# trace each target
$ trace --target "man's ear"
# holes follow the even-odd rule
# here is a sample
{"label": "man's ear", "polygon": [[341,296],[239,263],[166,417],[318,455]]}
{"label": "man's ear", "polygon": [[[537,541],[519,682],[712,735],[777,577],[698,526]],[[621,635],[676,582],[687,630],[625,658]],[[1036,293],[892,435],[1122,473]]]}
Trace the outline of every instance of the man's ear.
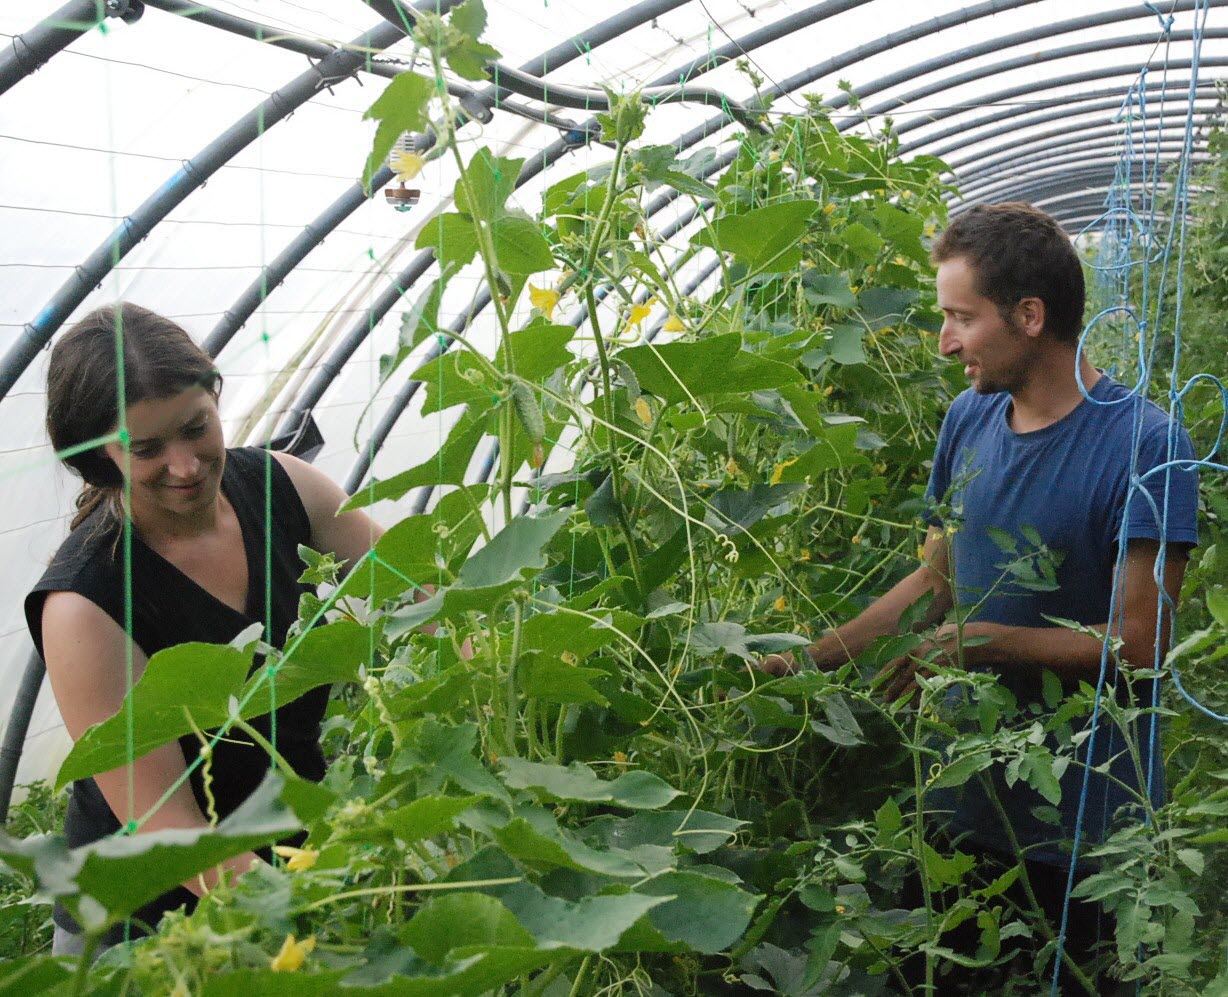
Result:
{"label": "man's ear", "polygon": [[1014,315],[1017,326],[1030,336],[1038,339],[1045,329],[1045,305],[1042,299],[1035,297],[1027,297],[1020,300],[1014,310]]}

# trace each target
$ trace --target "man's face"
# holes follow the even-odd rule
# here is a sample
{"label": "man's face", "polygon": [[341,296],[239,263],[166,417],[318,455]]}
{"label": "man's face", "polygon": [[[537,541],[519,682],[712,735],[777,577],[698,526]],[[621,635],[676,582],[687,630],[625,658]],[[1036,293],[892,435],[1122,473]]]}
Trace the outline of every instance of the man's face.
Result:
{"label": "man's face", "polygon": [[962,362],[971,387],[979,393],[1017,392],[1025,386],[1029,377],[1036,344],[1013,320],[1004,319],[996,304],[978,292],[975,269],[965,257],[955,257],[940,264],[937,273],[937,302],[945,317],[939,339],[939,348],[942,355]]}

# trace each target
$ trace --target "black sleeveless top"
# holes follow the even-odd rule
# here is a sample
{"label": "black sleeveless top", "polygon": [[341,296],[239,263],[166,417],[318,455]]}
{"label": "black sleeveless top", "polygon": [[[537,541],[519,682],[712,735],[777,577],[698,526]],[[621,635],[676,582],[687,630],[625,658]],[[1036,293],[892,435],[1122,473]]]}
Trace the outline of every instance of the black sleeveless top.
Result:
{"label": "black sleeveless top", "polygon": [[[272,646],[283,646],[289,626],[297,619],[299,596],[313,589],[296,581],[303,570],[296,546],[310,543],[310,524],[299,495],[284,468],[263,449],[228,449],[221,489],[233,507],[241,527],[248,568],[248,596],[243,614],[222,603],[133,535],[132,544],[132,608],[134,641],[147,656],[184,642],[227,643],[252,624],[266,622],[265,535],[265,461],[271,463],[271,632],[266,638]],[[25,601],[26,620],[38,652],[43,654],[42,611],[47,592],[71,591],[87,597],[124,628],[123,564],[119,522],[103,504],[73,530]],[[277,749],[303,778],[320,781],[326,768],[318,737],[330,690],[322,686],[277,709]],[[258,786],[271,764],[266,752],[234,729],[213,747],[213,796],[219,817],[226,817]],[[75,847],[113,835],[121,826],[92,777],[73,783],[64,826],[68,844]],[[179,886],[135,913],[131,927],[133,937],[156,925],[163,913],[185,905],[193,910],[197,897]],[[203,814],[207,812],[200,767],[190,775],[190,784]],[[199,740],[192,735],[179,739],[187,765],[198,756]],[[81,930],[58,904],[53,917],[59,926],[71,931]],[[270,733],[269,715],[251,722],[267,738]],[[113,945],[124,937],[121,923],[103,940]]]}

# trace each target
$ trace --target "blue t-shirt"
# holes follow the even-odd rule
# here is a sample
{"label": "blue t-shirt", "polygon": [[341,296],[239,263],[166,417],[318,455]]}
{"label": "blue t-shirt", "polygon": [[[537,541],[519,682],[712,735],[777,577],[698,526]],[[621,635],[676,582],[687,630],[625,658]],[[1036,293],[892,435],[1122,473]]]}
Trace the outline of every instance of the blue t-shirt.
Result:
{"label": "blue t-shirt", "polygon": [[[958,605],[972,609],[969,619],[1026,627],[1052,627],[1046,616],[1099,626],[1109,621],[1114,568],[1131,479],[1132,453],[1135,479],[1170,459],[1170,419],[1158,406],[1132,395],[1129,389],[1103,374],[1080,404],[1064,418],[1040,430],[1017,434],[1008,424],[1013,402],[1007,393],[981,395],[969,389],[955,399],[940,430],[927,496],[936,510],[931,523],[955,528],[951,543],[953,580]],[[1003,765],[995,765],[989,774],[1018,839],[1030,858],[1053,862],[1068,861],[1056,839],[1072,840],[1084,767],[1071,763],[1061,779],[1060,830],[1032,813],[1048,802],[1021,779],[1008,787]],[[1148,538],[1191,546],[1197,543],[1197,482],[1194,470],[1160,471],[1140,483],[1155,502],[1155,511],[1138,488],[1130,498],[1124,539]],[[935,789],[927,796],[934,810],[951,811],[950,828],[990,848],[1007,849],[1000,818],[975,778],[958,789]],[[1085,814],[1083,841],[1099,841],[1108,818],[1130,798],[1125,790],[1093,772]],[[1140,784],[1118,731],[1104,722],[1096,734],[1094,766],[1115,755],[1110,774],[1131,786]],[[1050,577],[1057,587],[1046,592],[1026,583],[1045,580],[1043,571],[1033,579],[1004,567],[1036,551],[1037,540],[1057,555]],[[1021,704],[1043,702],[1041,670],[1026,667],[1006,670],[998,677]],[[1192,459],[1193,449],[1183,428],[1172,432],[1173,459]],[[1157,764],[1152,783],[1153,800],[1163,801],[1163,765]],[[1165,511],[1166,478],[1168,491],[1166,531],[1155,513]],[[1077,758],[1086,758],[1085,741]]]}

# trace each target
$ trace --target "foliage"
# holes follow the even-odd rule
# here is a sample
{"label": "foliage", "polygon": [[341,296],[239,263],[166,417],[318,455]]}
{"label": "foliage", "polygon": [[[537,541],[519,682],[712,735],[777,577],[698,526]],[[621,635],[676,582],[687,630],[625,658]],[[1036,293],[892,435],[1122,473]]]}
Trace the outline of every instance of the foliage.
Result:
{"label": "foliage", "polygon": [[[305,829],[287,864],[265,865],[212,892],[191,915],[169,914],[154,937],[73,968],[35,953],[40,939],[21,935],[22,956],[3,967],[0,988],[235,994],[392,993],[873,993],[909,989],[904,964],[917,958],[940,993],[947,967],[963,959],[1014,992],[1046,991],[1056,927],[1011,888],[1022,867],[992,874],[931,828],[930,796],[1003,772],[1056,804],[1092,694],[1046,681],[1046,706],[1021,705],[990,676],[935,666],[914,703],[885,704],[870,681],[880,664],[921,644],[917,633],[881,641],[840,671],[770,679],[745,664],[850,616],[915,562],[927,460],[958,375],[935,357],[933,285],[924,242],[945,219],[940,161],[898,158],[893,138],[843,134],[815,107],[748,132],[719,176],[713,154],[640,144],[647,113],[637,95],[613,96],[602,126],[613,161],[551,185],[535,218],[514,204],[519,162],[482,149],[462,157],[457,108],[436,81],[406,73],[370,109],[380,124],[364,176],[374,171],[399,132],[435,116],[440,148],[456,162],[455,208],[427,224],[418,244],[435,249],[439,280],[407,314],[399,349],[381,367],[389,378],[433,329],[445,285],[462,266],[481,270],[501,337],[493,359],[456,334],[451,349],[413,374],[427,386],[426,412],[460,410],[439,454],[354,496],[355,508],[431,485],[441,494],[431,511],[402,520],[326,599],[306,599],[295,637],[249,677],[250,646],[178,648],[156,656],[133,692],[137,743],[148,749],[196,728],[245,725],[274,675],[280,701],[317,683],[343,683],[324,728],[331,766],[320,788],[272,775],[257,798],[204,835],[140,835],[69,850],[59,838],[0,841],[7,864],[74,908],[93,937],[145,897],[231,853]],[[1195,898],[1197,876],[1219,863],[1224,787],[1206,793],[1206,758],[1223,750],[1210,731],[1174,717],[1185,779],[1146,827],[1123,819],[1100,849],[1104,871],[1082,888],[1118,913],[1119,936],[1104,960],[1117,973],[1184,993],[1226,971],[1193,942],[1212,904]],[[423,14],[414,35],[435,68],[477,79],[487,57],[480,0],[469,0],[446,18]],[[714,203],[695,236],[659,244],[649,208],[664,196]],[[125,744],[110,721],[81,738],[60,781],[120,763]],[[1049,551],[1004,548],[1003,576],[1035,587],[1052,583]],[[1222,654],[1222,618],[1179,652],[1208,672]],[[465,484],[474,448],[497,438],[499,461],[491,486]],[[585,305],[593,353],[552,312],[565,298]],[[716,258],[714,286],[702,296],[683,292],[680,269]],[[976,956],[950,952],[942,935],[962,923],[976,926]],[[903,879],[915,877],[926,900],[910,910],[897,906]],[[1151,712],[1110,705],[1112,723],[1146,723]],[[337,566],[307,551],[309,578],[330,580]],[[552,287],[525,286],[547,270],[561,274]],[[643,334],[652,317],[671,339]],[[1208,554],[1191,576],[1217,571]]]}

